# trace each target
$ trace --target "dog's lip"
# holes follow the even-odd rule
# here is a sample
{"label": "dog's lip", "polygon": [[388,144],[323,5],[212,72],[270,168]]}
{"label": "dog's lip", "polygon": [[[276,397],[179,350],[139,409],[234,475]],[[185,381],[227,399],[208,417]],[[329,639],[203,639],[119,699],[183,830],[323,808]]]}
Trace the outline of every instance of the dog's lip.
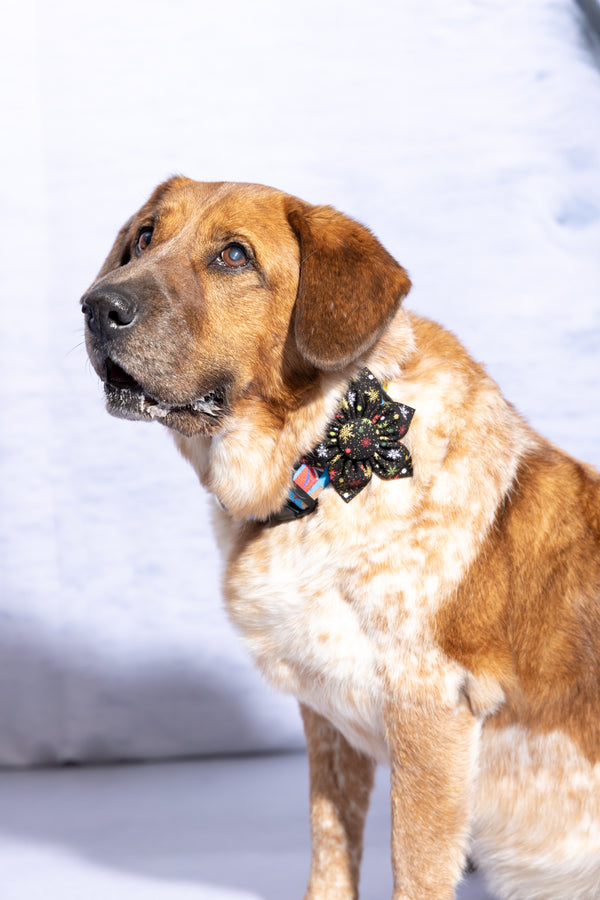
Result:
{"label": "dog's lip", "polygon": [[109,404],[118,405],[122,413],[126,414],[128,408],[135,417],[166,420],[170,413],[185,413],[205,415],[215,418],[219,417],[223,410],[224,402],[224,393],[216,389],[196,398],[188,403],[165,401],[148,392],[134,377],[113,360],[108,358],[105,364],[105,392]]}

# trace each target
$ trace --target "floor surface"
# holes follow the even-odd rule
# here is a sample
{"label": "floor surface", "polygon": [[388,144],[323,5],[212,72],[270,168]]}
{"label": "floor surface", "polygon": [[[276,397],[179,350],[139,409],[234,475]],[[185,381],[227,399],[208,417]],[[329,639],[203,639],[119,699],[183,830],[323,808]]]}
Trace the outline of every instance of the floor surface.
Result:
{"label": "floor surface", "polygon": [[[302,900],[310,862],[307,805],[307,764],[304,754],[155,764],[0,772],[0,900],[180,900]],[[391,896],[387,772],[380,769],[367,828],[361,900],[384,900]],[[490,900],[477,876],[470,876],[460,887],[456,900]]]}

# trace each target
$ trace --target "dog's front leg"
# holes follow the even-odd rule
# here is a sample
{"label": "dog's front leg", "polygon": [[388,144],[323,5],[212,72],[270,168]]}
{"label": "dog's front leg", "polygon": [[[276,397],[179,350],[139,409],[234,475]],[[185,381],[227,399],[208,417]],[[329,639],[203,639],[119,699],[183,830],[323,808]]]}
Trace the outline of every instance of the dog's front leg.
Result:
{"label": "dog's front leg", "polygon": [[394,880],[394,900],[452,900],[465,863],[470,813],[470,791],[474,775],[476,731],[475,719],[466,707],[456,709],[407,708],[394,705],[387,709],[386,725],[391,767],[392,857]]}
{"label": "dog's front leg", "polygon": [[373,760],[352,748],[339,731],[327,720],[306,706],[301,705],[308,750],[310,778],[310,807],[312,854],[311,872],[306,900],[355,900],[358,896],[358,885],[364,825],[374,778],[375,764]]}

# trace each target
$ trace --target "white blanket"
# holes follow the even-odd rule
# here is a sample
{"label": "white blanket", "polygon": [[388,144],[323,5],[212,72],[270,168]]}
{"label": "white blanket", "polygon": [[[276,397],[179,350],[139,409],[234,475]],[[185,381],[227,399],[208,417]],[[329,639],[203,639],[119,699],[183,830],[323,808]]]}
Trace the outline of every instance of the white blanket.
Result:
{"label": "white blanket", "polygon": [[78,299],[95,275],[120,225],[142,203],[156,182],[177,171],[199,179],[267,182],[315,202],[332,203],[370,226],[410,272],[415,286],[408,305],[445,323],[483,361],[518,407],[549,437],[592,463],[600,464],[600,302],[600,73],[576,4],[567,0],[445,0],[366,3],[356,0],[198,4],[197,0],[89,3],[10,1],[3,17],[0,58],[2,99],[0,265],[0,764],[149,757],[297,747],[302,735],[294,702],[264,688],[220,609],[217,551],[209,534],[205,497],[161,426],[121,422],[105,415],[100,384],[86,361]]}

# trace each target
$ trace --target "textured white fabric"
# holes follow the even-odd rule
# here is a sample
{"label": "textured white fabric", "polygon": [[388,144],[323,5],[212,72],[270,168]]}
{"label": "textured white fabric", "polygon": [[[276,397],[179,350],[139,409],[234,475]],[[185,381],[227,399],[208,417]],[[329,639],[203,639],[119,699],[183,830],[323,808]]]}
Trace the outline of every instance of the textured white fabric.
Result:
{"label": "textured white fabric", "polygon": [[0,266],[0,763],[13,764],[66,760],[150,757],[290,747],[302,742],[295,703],[264,688],[220,609],[217,554],[209,533],[205,498],[161,426],[122,422],[105,415],[99,382],[85,359],[78,298],[94,277],[121,223],[142,203],[155,183],[176,171],[199,178],[267,182],[315,202],[331,203],[368,224],[410,272],[415,286],[409,305],[449,326],[488,367],[517,406],[549,437],[590,462],[600,463],[599,365],[600,309],[600,73],[577,6],[569,0],[443,0],[376,3],[306,0],[300,6],[269,1],[202,4],[189,0],[145,3],[8,0],[3,17],[0,58],[2,99]]}

